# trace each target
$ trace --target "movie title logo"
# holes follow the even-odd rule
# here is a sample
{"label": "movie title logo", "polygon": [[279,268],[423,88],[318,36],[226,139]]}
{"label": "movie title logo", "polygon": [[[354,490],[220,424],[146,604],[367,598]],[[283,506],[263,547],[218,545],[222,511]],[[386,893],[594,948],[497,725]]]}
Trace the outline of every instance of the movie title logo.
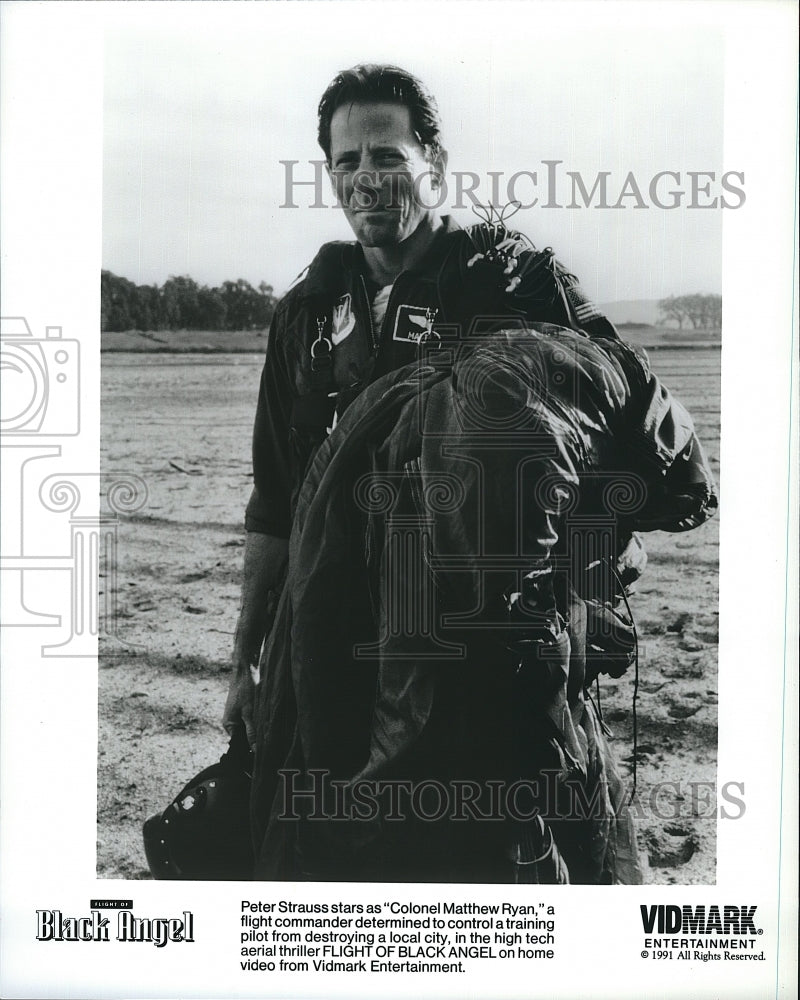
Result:
{"label": "movie title logo", "polygon": [[[150,943],[160,949],[171,943],[194,943],[194,913],[185,910],[180,917],[136,917],[129,906],[119,905],[128,901],[93,901],[101,905],[92,908],[87,916],[65,916],[61,910],[37,909],[37,924],[36,941],[74,942],[107,942],[112,939],[120,942]],[[116,919],[102,911],[117,909]]]}

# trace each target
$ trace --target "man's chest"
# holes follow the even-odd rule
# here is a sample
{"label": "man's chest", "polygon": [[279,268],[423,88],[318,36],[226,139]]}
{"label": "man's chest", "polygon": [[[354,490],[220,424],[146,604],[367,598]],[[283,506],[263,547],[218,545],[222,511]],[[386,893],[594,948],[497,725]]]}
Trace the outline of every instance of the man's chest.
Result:
{"label": "man's chest", "polygon": [[419,356],[420,345],[441,338],[446,317],[435,280],[401,275],[391,287],[381,290],[371,289],[363,277],[357,276],[344,287],[328,295],[316,295],[303,302],[288,331],[288,341],[292,346],[295,387],[299,393],[318,387],[326,380],[338,391],[362,387],[384,373],[414,362]]}

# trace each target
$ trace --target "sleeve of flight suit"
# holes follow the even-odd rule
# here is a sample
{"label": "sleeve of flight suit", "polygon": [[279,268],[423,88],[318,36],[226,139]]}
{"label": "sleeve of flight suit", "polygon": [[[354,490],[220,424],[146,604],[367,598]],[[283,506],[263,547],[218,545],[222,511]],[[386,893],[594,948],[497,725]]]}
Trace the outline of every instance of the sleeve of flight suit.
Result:
{"label": "sleeve of flight suit", "polygon": [[[591,337],[620,338],[617,330],[583,291],[576,276],[561,263],[549,248],[543,251],[523,250],[520,254],[515,272],[520,278],[518,286],[510,293],[516,305],[524,309],[528,320],[548,322],[586,333]],[[542,316],[541,303],[543,299],[548,303],[546,315]]]}
{"label": "sleeve of flight suit", "polygon": [[274,316],[269,330],[265,362],[261,377],[253,434],[252,455],[254,486],[245,514],[245,530],[285,538],[289,537],[291,525],[290,519],[291,475],[290,417],[294,393],[289,375],[285,348],[285,309],[279,306]]}

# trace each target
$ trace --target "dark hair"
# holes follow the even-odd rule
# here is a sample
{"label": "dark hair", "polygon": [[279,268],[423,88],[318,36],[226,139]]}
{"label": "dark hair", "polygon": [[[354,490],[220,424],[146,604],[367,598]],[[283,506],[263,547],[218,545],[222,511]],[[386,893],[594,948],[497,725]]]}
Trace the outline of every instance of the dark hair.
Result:
{"label": "dark hair", "polygon": [[318,141],[329,162],[331,157],[331,122],[334,112],[341,106],[355,102],[370,103],[386,102],[399,104],[409,108],[414,134],[424,149],[429,160],[442,151],[440,135],[441,124],[436,100],[421,81],[410,73],[393,65],[361,64],[338,73],[321,97],[318,110]]}

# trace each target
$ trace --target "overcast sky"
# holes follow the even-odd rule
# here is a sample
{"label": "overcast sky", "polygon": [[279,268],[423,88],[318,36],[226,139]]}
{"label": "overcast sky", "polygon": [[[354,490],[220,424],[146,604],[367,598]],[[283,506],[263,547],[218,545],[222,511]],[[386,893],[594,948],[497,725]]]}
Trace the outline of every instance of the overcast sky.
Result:
{"label": "overcast sky", "polygon": [[[471,171],[481,178],[477,192],[483,202],[492,199],[488,171],[502,171],[501,194],[514,171],[536,171],[536,191],[529,177],[520,179],[516,194],[525,201],[538,196],[541,204],[519,212],[513,222],[539,246],[550,245],[577,272],[588,293],[600,301],[659,297],[673,293],[720,290],[722,223],[726,210],[685,207],[691,196],[687,171],[712,171],[717,177],[700,201],[722,194],[718,178],[737,165],[723,163],[723,49],[716,30],[692,17],[690,3],[683,23],[666,20],[658,3],[619,8],[602,2],[589,5],[430,3],[308,3],[119,5],[106,36],[103,266],[138,283],[162,283],[169,275],[186,274],[207,285],[238,278],[269,283],[282,293],[325,240],[350,238],[350,231],[325,184],[326,209],[312,208],[312,189],[296,188],[294,208],[285,208],[286,170],[280,160],[297,160],[296,179],[312,179],[311,160],[322,158],[316,142],[316,107],[322,91],[338,70],[360,61],[397,62],[421,76],[439,99],[451,171]],[[565,171],[579,171],[590,190],[599,171],[608,171],[608,202],[614,205],[631,171],[649,208],[636,208],[633,195],[619,209],[541,207],[547,196],[543,160],[561,160],[557,201],[568,205],[572,193]],[[682,207],[670,211],[653,205],[648,188],[655,173],[668,170],[681,173],[681,181],[659,183],[662,200],[672,188],[686,191]],[[452,208],[457,190],[451,173],[446,208]],[[452,212],[464,224],[472,219],[468,208]]]}

